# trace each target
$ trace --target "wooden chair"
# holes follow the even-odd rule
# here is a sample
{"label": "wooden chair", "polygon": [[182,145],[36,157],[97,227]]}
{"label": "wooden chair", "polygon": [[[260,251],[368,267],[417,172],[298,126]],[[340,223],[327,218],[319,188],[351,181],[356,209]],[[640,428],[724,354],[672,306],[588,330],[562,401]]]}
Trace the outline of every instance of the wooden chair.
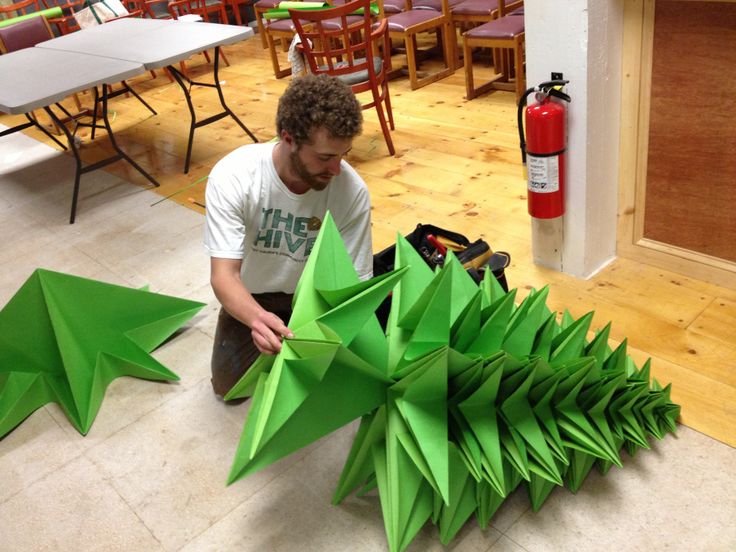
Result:
{"label": "wooden chair", "polygon": [[174,19],[178,19],[182,15],[190,14],[199,15],[204,22],[213,22],[227,24],[227,16],[224,2],[220,0],[176,0],[168,3],[167,7],[170,14]]}
{"label": "wooden chair", "polygon": [[279,79],[291,75],[291,66],[282,68],[280,62],[277,47],[277,42],[280,46],[280,49],[284,52],[288,52],[290,44],[297,32],[296,28],[291,18],[284,19],[272,20],[263,25],[264,29],[264,33],[271,60],[275,78]]}
{"label": "wooden chair", "polygon": [[26,15],[40,11],[41,8],[39,4],[39,0],[18,0],[20,1],[0,4],[0,20],[13,18],[17,16]]}
{"label": "wooden chair", "polygon": [[164,20],[173,19],[168,9],[169,0],[134,0],[144,12],[144,17],[146,18]]}
{"label": "wooden chair", "polygon": [[[264,31],[272,63],[274,74],[277,79],[285,77],[292,73],[291,67],[282,68],[280,64],[279,57],[277,50],[277,42],[280,43],[280,48],[283,52],[287,52],[293,39],[297,33],[296,27],[292,18],[283,19],[269,20],[264,26]],[[343,24],[342,19],[337,18],[327,19],[323,21],[323,25],[330,28],[339,29]],[[357,16],[348,16],[345,22],[352,24],[362,19]],[[330,0],[329,4],[345,4],[345,0]],[[299,14],[306,11],[295,10]]]}
{"label": "wooden chair", "polygon": [[[362,104],[362,109],[375,108],[390,155],[394,155],[395,151],[389,128],[394,129],[387,75],[390,64],[390,43],[387,31],[389,23],[383,18],[374,30],[370,10],[370,0],[356,0],[330,9],[315,11],[288,10],[301,40],[301,46],[311,73],[316,74],[324,73],[335,77],[350,85],[355,94],[371,92],[372,101]],[[361,7],[364,11],[362,16],[350,16]]]}
{"label": "wooden chair", "polygon": [[53,34],[47,20],[42,17],[34,17],[19,22],[0,29],[0,53],[7,53],[35,46],[37,44],[53,38]]}
{"label": "wooden chair", "polygon": [[[405,0],[405,10],[399,13],[387,15],[389,34],[390,38],[403,40],[405,47],[407,64],[411,89],[415,90],[450,75],[454,72],[454,65],[451,33],[451,20],[449,4],[449,0],[441,0],[441,11],[423,8],[414,8],[412,0]],[[421,33],[436,33],[438,37],[437,44],[441,49],[445,67],[440,70],[426,76],[420,77],[419,66],[420,54],[418,50],[417,37]]]}
{"label": "wooden chair", "polygon": [[85,0],[43,0],[48,7],[55,5],[62,9],[62,15],[58,17],[50,18],[49,23],[55,26],[59,35],[67,35],[80,29],[74,17],[74,12],[81,10],[84,6]]}
{"label": "wooden chair", "polygon": [[[465,63],[466,97],[470,100],[492,89],[516,92],[518,102],[526,87],[524,64],[524,49],[525,43],[524,20],[523,15],[506,15],[505,8],[506,0],[499,0],[499,11],[502,17],[483,24],[468,31],[463,34],[463,44]],[[500,51],[493,54],[493,59],[495,75],[490,80],[479,86],[475,86],[473,72],[472,51],[474,47],[488,48]],[[505,54],[512,51],[512,60]]]}
{"label": "wooden chair", "polygon": [[458,46],[458,32],[463,33],[474,27],[509,14],[509,12],[523,6],[523,0],[505,0],[502,14],[500,10],[499,0],[463,0],[450,8],[453,25],[453,50],[455,62],[455,69],[461,67],[463,63],[460,58],[460,49]]}
{"label": "wooden chair", "polygon": [[266,25],[264,24],[263,15],[269,10],[277,7],[281,0],[258,0],[253,4],[255,16],[257,23],[262,45],[264,49],[269,48],[265,30]]}
{"label": "wooden chair", "polygon": [[[177,19],[182,16],[190,14],[200,16],[204,22],[214,22],[210,19],[217,19],[217,22],[227,22],[227,18],[224,4],[219,1],[207,3],[207,0],[175,0],[168,3],[167,7],[170,14],[173,19]],[[228,66],[230,65],[225,53],[221,47],[220,52],[223,62]],[[187,74],[186,65],[181,61],[182,73]],[[206,61],[211,62],[208,52],[203,51]]]}
{"label": "wooden chair", "polygon": [[230,9],[232,11],[235,22],[239,26],[243,24],[240,12],[240,6],[243,5],[247,6],[252,4],[255,0],[223,0],[224,2]]}

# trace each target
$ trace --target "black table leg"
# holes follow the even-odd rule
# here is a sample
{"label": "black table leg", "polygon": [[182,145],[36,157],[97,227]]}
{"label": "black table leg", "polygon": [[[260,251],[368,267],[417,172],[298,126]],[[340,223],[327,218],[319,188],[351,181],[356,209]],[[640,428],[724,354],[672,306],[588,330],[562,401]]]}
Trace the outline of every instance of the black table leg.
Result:
{"label": "black table leg", "polygon": [[[208,83],[193,81],[183,74],[176,68],[172,66],[167,67],[181,88],[185,96],[191,119],[187,149],[185,161],[184,173],[188,173],[189,169],[195,129],[217,121],[228,116],[232,117],[235,121],[248,135],[255,142],[259,142],[255,136],[232,111],[226,104],[219,80],[219,69],[220,47],[215,47],[214,72],[214,83]],[[202,86],[216,89],[223,111],[219,113],[198,121],[196,115],[189,90],[190,86]],[[190,85],[186,86],[185,81]]]}
{"label": "black table leg", "polygon": [[60,120],[56,114],[51,110],[50,105],[44,108],[55,123],[62,129],[65,134],[76,162],[75,180],[70,217],[70,225],[75,221],[81,175],[104,167],[121,159],[126,161],[155,186],[158,187],[159,183],[147,172],[123,151],[118,146],[111,128],[108,116],[107,104],[108,96],[105,86],[103,84],[102,105],[102,116],[104,125],[111,143],[116,152],[116,154],[87,166],[83,166],[78,146],[75,142],[73,134],[69,130]]}
{"label": "black table leg", "polygon": [[28,113],[24,114],[28,121],[28,122],[12,127],[0,132],[0,137],[4,136],[32,127],[36,127],[64,150],[68,148],[61,142],[33,117]]}

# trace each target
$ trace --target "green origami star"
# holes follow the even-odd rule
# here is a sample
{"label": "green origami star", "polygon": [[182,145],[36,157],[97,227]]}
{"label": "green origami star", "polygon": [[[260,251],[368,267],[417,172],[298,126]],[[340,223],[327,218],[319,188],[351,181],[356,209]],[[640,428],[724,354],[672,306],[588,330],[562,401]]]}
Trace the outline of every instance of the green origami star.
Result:
{"label": "green origami star", "polygon": [[107,387],[113,379],[126,375],[155,380],[179,380],[178,376],[166,368],[148,354],[201,309],[204,304],[39,269],[35,271],[0,313],[0,439],[45,403],[55,402],[60,405],[75,428],[82,434],[86,434],[95,418]]}
{"label": "green origami star", "polygon": [[[361,416],[362,420],[333,498],[336,504],[353,492],[378,488],[390,550],[404,550],[428,519],[438,525],[442,543],[448,543],[474,513],[483,529],[510,492],[524,483],[534,509],[539,509],[555,486],[566,486],[575,493],[596,463],[604,474],[612,465],[621,466],[620,449],[648,448],[648,435],[660,438],[674,429],[680,406],[670,403],[669,389],[649,380],[649,363],[638,369],[626,352],[626,341],[612,351],[608,345],[609,325],[588,341],[593,312],[575,320],[566,312],[560,318],[546,307],[547,289],[533,290],[518,306],[515,302],[516,290],[506,293],[488,271],[478,287],[450,252],[443,268],[433,273],[408,242],[399,236],[396,249],[396,271],[360,283],[333,221],[327,216],[300,281],[289,326],[296,337],[284,342],[280,355],[260,358],[225,398],[254,396],[229,477],[229,484],[266,466]],[[385,334],[381,329],[374,312],[391,290],[392,304]]]}

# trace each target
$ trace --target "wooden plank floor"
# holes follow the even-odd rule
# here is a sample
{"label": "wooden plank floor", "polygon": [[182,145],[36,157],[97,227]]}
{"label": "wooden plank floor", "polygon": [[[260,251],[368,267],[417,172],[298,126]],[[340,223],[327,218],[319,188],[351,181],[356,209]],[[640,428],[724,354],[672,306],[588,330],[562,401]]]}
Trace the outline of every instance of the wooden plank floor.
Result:
{"label": "wooden plank floor", "polygon": [[[416,91],[410,91],[406,78],[390,82],[396,129],[393,136],[398,156],[389,158],[374,111],[366,111],[363,135],[356,139],[349,160],[367,181],[372,195],[374,243],[376,251],[394,241],[397,232],[406,233],[418,222],[432,223],[465,233],[472,238],[483,237],[496,249],[510,251],[513,261],[507,273],[510,286],[519,288],[520,299],[531,289],[550,284],[549,307],[561,311],[568,309],[576,318],[595,309],[594,329],[613,321],[611,336],[616,342],[628,338],[629,350],[639,366],[648,357],[652,357],[653,375],[663,384],[673,382],[672,398],[682,405],[682,423],[736,447],[736,290],[728,289],[620,258],[587,282],[534,265],[531,260],[530,221],[526,213],[526,193],[519,153],[513,93],[496,92],[468,102],[464,98],[464,77],[461,69],[453,76]],[[161,195],[202,212],[206,177],[213,164],[227,152],[250,141],[232,120],[224,120],[196,131],[191,171],[187,176],[182,173],[189,117],[181,90],[161,74],[154,80],[147,73],[131,82],[160,113],[154,117],[133,98],[118,98],[111,101],[116,135],[122,147],[161,181]],[[261,140],[273,139],[276,102],[289,80],[274,80],[267,54],[257,38],[225,49],[232,65],[221,70],[225,95],[231,108]],[[216,96],[212,90],[195,89],[192,95],[198,111],[217,112]],[[94,160],[107,149],[102,138],[92,144],[82,131],[84,159]],[[107,169],[129,181],[145,185],[143,178],[121,162]],[[189,62],[191,74],[207,80],[210,71],[201,54]],[[22,119],[3,115],[0,124],[11,125]],[[42,134],[31,130],[30,135],[43,140]],[[84,217],[83,203],[77,216]],[[478,66],[480,79],[485,68]]]}

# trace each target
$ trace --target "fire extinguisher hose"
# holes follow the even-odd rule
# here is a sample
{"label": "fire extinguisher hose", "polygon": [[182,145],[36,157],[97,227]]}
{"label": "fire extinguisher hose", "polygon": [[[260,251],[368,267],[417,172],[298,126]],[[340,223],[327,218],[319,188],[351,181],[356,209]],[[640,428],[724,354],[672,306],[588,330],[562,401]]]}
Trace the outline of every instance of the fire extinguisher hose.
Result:
{"label": "fire extinguisher hose", "polygon": [[523,122],[523,115],[527,102],[527,97],[531,94],[537,91],[537,87],[533,87],[526,90],[521,97],[518,105],[517,116],[517,120],[519,135],[522,160],[522,164],[526,166],[526,143]]}

